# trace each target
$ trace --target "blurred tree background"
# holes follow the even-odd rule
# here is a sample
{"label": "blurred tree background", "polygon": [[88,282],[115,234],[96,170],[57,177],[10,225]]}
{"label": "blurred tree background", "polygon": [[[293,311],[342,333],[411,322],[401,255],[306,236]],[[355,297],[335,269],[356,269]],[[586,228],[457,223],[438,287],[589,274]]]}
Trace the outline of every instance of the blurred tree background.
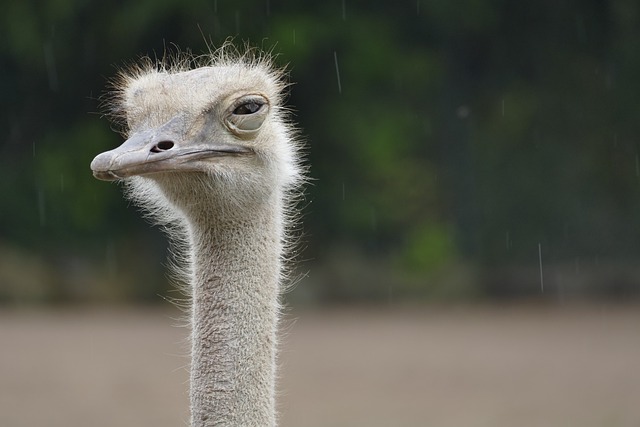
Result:
{"label": "blurred tree background", "polygon": [[304,231],[300,281],[288,297],[308,302],[488,298],[627,298],[640,296],[640,131],[640,54],[640,5],[634,0],[576,0],[525,2],[510,0],[448,0],[302,2],[290,0],[154,0],[101,2],[92,0],[5,0],[0,20],[0,127],[3,131],[0,154],[0,301],[7,303],[85,301],[161,301],[160,296],[175,296],[166,275],[166,240],[157,229],[149,227],[116,187],[93,179],[88,166],[94,155],[123,141],[100,114],[100,99],[118,68],[142,56],[160,57],[174,45],[200,55],[229,37],[278,53],[278,63],[289,67],[292,82],[289,99],[306,140],[313,181],[303,203]]}

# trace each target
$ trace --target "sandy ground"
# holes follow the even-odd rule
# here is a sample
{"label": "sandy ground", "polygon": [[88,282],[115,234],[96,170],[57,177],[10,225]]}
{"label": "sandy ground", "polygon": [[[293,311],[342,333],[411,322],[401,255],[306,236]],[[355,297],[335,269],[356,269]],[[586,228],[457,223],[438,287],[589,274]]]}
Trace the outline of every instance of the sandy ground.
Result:
{"label": "sandy ground", "polygon": [[[640,307],[453,307],[342,309],[296,313],[281,354],[281,423],[282,427],[380,426],[497,427],[640,426]],[[188,425],[184,337],[187,330],[175,327],[174,312],[148,309],[114,310],[23,311],[0,309],[0,427],[87,427],[171,427]]]}

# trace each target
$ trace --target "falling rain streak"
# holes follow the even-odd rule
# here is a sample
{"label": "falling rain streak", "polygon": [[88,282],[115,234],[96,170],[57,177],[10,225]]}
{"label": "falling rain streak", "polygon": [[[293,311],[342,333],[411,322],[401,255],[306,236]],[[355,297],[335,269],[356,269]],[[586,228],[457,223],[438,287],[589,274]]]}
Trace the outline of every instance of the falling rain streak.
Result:
{"label": "falling rain streak", "polygon": [[54,92],[58,90],[58,76],[56,67],[53,47],[51,42],[45,42],[43,46],[44,57],[48,80],[50,90]]}
{"label": "falling rain streak", "polygon": [[337,52],[335,50],[334,53],[334,57],[335,67],[337,78],[338,91],[340,95],[342,93],[341,84],[340,74],[339,69],[337,56]]}
{"label": "falling rain streak", "polygon": [[544,293],[544,286],[543,267],[542,262],[541,247],[541,243],[538,243],[538,247],[539,263],[540,276],[541,292]]}
{"label": "falling rain streak", "polygon": [[346,21],[346,0],[342,0],[342,20],[345,21]]}

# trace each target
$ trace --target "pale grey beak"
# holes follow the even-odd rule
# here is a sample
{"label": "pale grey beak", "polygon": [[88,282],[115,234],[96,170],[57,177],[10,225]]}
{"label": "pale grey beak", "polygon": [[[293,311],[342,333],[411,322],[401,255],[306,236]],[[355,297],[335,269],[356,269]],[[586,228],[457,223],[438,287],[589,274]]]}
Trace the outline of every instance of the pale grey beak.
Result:
{"label": "pale grey beak", "polygon": [[217,144],[206,141],[183,141],[180,130],[182,122],[180,118],[175,118],[157,129],[147,130],[132,134],[122,145],[112,150],[97,155],[91,163],[91,168],[95,177],[100,180],[111,181],[137,175],[142,175],[179,170],[196,170],[188,165],[195,161],[209,158],[253,153],[251,149],[239,145]]}

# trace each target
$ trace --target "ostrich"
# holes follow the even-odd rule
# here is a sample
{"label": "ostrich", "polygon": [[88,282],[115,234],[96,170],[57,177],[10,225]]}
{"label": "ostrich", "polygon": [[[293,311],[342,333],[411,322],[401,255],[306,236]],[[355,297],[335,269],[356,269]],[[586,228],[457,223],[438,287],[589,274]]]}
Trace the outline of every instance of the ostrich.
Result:
{"label": "ostrich", "polygon": [[199,58],[188,58],[184,55],[156,64],[149,60],[119,75],[111,103],[112,111],[125,122],[127,139],[120,147],[97,155],[90,165],[94,175],[99,180],[124,182],[126,195],[140,205],[179,242],[185,280],[189,284],[191,340],[190,405],[192,426],[276,426],[275,393],[277,330],[280,311],[279,298],[289,244],[287,233],[292,223],[292,204],[304,178],[296,134],[282,103],[286,85],[283,71],[275,67],[270,56],[249,49],[241,54],[227,43],[217,51]]}

